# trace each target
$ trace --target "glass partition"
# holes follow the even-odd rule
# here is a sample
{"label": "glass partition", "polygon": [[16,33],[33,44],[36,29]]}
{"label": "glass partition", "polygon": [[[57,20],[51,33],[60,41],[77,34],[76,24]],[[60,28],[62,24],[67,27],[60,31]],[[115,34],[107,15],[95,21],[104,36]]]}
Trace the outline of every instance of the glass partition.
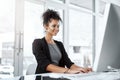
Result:
{"label": "glass partition", "polygon": [[14,69],[14,42],[15,36],[14,38],[15,33],[14,35],[15,31],[15,25],[14,27],[15,21],[15,0],[0,0],[0,78],[2,78],[13,77]]}

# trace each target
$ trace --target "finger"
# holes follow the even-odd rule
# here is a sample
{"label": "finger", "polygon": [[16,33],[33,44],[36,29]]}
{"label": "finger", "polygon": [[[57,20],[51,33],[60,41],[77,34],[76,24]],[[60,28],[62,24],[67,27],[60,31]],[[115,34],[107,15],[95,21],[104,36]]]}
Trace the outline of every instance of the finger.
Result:
{"label": "finger", "polygon": [[79,73],[85,73],[83,71],[79,71]]}
{"label": "finger", "polygon": [[88,71],[84,69],[81,70],[82,73],[86,73]]}
{"label": "finger", "polygon": [[88,68],[88,71],[92,71],[92,68]]}
{"label": "finger", "polygon": [[81,72],[77,72],[74,74],[79,74]]}

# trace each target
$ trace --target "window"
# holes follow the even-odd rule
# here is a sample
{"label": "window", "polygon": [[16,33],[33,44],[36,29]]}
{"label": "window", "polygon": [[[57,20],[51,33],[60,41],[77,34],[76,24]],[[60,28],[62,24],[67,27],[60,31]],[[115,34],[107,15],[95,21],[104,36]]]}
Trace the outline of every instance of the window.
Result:
{"label": "window", "polygon": [[60,3],[64,3],[66,1],[64,0],[52,0],[52,1]]}
{"label": "window", "polygon": [[70,4],[76,6],[81,7],[87,9],[92,10],[92,0],[79,0],[73,1],[75,0],[70,0]]}
{"label": "window", "polygon": [[23,60],[24,58],[23,65],[23,74],[26,74],[26,71],[29,65],[35,63],[36,63],[35,57],[34,56],[32,52],[32,44],[34,40],[34,39],[38,38],[42,38],[44,35],[44,31],[42,23],[42,13],[44,12],[44,8],[43,4],[38,4],[27,1],[25,1],[25,8],[24,13],[25,11],[24,20],[24,50],[23,55],[24,53],[24,57]]}
{"label": "window", "polygon": [[99,0],[99,12],[100,14],[104,14],[105,10],[106,2],[105,2],[101,0]]}
{"label": "window", "polygon": [[71,58],[74,62],[80,66],[91,66],[92,62],[92,14],[90,14],[80,11],[78,11],[71,9],[69,11],[69,54]]}
{"label": "window", "polygon": [[15,20],[15,13],[14,15],[15,11],[15,0],[0,0],[0,75],[4,75],[2,76],[0,76],[0,78],[14,77],[13,76],[14,68],[13,64],[14,62],[13,58],[14,60],[14,36],[15,30],[14,32],[15,28],[14,30],[15,26],[14,28]]}

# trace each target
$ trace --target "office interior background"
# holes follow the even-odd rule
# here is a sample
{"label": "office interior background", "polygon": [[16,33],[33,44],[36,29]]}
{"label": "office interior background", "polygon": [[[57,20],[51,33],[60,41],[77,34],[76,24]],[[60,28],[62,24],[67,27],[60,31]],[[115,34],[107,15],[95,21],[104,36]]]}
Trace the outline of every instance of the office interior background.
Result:
{"label": "office interior background", "polygon": [[80,66],[89,67],[93,67],[94,61],[96,56],[100,53],[102,46],[102,42],[103,40],[109,13],[110,8],[111,4],[115,5],[120,6],[120,1],[118,0],[0,0],[0,77],[11,77],[15,76],[26,75],[26,72],[30,64],[36,63],[36,61],[33,55],[32,50],[32,43],[35,38],[42,38],[44,35],[44,29],[42,23],[42,19],[41,17],[43,12],[47,9],[52,9],[58,11],[63,21],[60,25],[60,31],[56,37],[54,37],[55,39],[63,42],[66,50],[69,56],[73,62]]}

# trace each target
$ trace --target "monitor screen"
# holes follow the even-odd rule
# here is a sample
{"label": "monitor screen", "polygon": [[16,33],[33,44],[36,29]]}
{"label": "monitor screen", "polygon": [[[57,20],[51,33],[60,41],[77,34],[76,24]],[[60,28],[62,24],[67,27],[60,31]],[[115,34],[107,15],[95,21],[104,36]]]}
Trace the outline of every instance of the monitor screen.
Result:
{"label": "monitor screen", "polygon": [[96,69],[94,70],[99,71],[106,71],[108,70],[108,66],[110,66],[114,68],[120,69],[120,11],[119,13],[120,9],[120,6],[119,6],[112,4],[111,3],[110,10],[108,16],[107,22],[105,30],[105,33],[103,39],[102,47],[100,53],[99,58],[97,62],[96,64],[95,62],[94,66],[96,66]]}

